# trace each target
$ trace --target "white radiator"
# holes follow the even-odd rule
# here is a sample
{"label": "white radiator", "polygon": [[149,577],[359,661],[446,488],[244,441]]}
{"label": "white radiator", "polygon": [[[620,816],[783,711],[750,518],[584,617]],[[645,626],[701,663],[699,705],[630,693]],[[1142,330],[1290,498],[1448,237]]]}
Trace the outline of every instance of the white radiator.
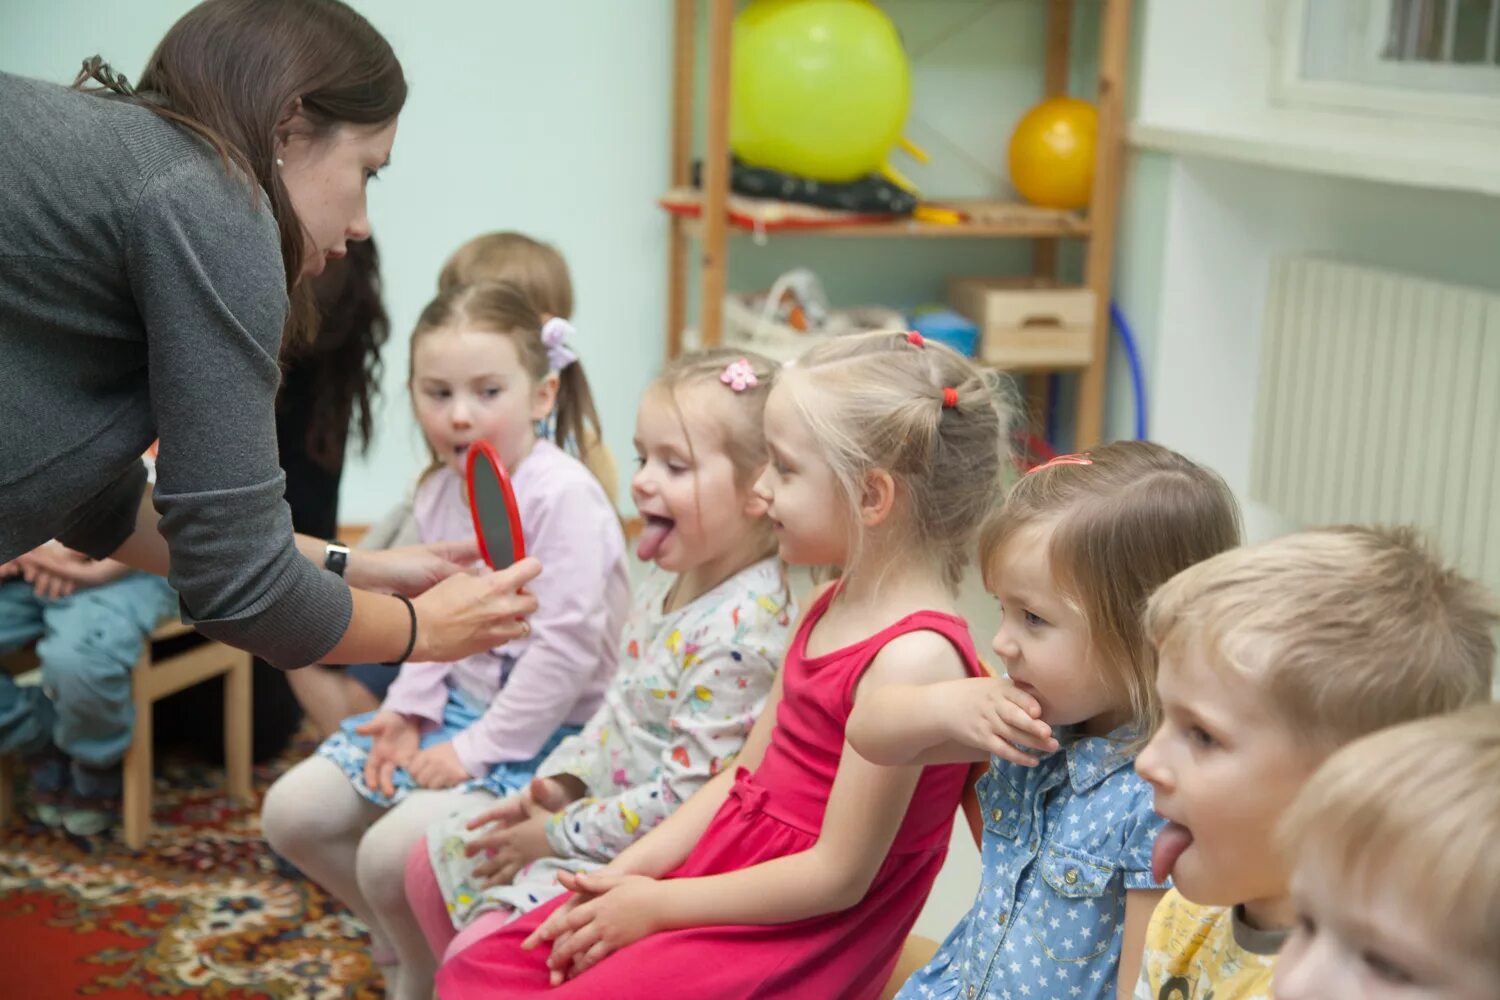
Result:
{"label": "white radiator", "polygon": [[1274,263],[1268,296],[1251,485],[1252,498],[1301,523],[1368,522],[1417,525],[1437,541],[1444,556],[1500,593],[1500,295],[1317,259],[1293,258]]}

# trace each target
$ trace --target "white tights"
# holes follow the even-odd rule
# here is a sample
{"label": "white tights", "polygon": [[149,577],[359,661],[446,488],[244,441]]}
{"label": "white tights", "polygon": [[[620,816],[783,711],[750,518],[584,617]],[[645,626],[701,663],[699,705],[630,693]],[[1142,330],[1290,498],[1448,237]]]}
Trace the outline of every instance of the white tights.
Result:
{"label": "white tights", "polygon": [[[437,962],[404,896],[404,872],[408,853],[431,824],[457,808],[466,795],[456,790],[417,790],[389,809],[363,799],[337,764],[316,754],[296,766],[271,786],[263,803],[262,824],[266,839],[274,849],[338,899],[368,925],[378,945],[386,942],[395,952],[397,965],[387,969],[386,989],[389,1000],[431,1000]],[[491,797],[470,796],[475,808]]]}

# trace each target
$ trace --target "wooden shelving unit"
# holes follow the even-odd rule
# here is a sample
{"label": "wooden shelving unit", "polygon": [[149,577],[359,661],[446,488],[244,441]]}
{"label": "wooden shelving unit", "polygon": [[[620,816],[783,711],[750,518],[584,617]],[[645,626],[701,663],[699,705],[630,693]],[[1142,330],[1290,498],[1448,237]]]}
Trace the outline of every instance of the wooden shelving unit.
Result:
{"label": "wooden shelving unit", "polygon": [[[988,199],[931,200],[973,213],[973,221],[949,225],[910,221],[801,230],[798,235],[867,238],[956,238],[1031,239],[1034,247],[1032,273],[1043,279],[1056,279],[1060,238],[1087,241],[1083,281],[1095,294],[1091,363],[1070,369],[1080,376],[1074,427],[1076,448],[1087,448],[1102,439],[1109,333],[1109,312],[1123,139],[1123,92],[1128,47],[1130,0],[1035,0],[1047,3],[1045,91],[1049,96],[1066,94],[1075,2],[1096,2],[1100,8],[1100,43],[1095,103],[1099,114],[1093,191],[1087,213],[1071,213]],[[726,291],[729,236],[738,230],[728,224],[729,174],[728,126],[731,34],[735,0],[708,0],[708,87],[703,179],[703,213],[698,219],[673,216],[670,224],[668,308],[666,343],[669,358],[680,352],[686,324],[690,248],[696,243],[699,266],[699,341],[705,345],[718,344],[722,336],[722,303]],[[692,119],[697,0],[675,0],[673,124],[670,179],[674,189],[690,185],[692,165]],[[1025,377],[1026,392],[1033,414],[1045,409],[1045,375],[1030,374]]]}

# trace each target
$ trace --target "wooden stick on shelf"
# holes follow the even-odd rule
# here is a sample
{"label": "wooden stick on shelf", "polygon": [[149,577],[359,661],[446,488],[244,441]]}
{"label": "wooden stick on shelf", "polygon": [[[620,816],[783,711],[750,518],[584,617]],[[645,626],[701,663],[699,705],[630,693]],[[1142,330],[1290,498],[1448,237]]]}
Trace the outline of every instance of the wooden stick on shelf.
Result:
{"label": "wooden stick on shelf", "polygon": [[[1065,96],[1068,91],[1069,59],[1072,34],[1072,0],[1049,0],[1047,24],[1045,76],[1044,90],[1047,97]],[[1038,277],[1056,279],[1059,244],[1056,239],[1040,239],[1034,243],[1033,272]]]}
{"label": "wooden stick on shelf", "polygon": [[1096,165],[1090,207],[1093,232],[1086,257],[1085,280],[1096,292],[1093,363],[1084,371],[1080,381],[1075,426],[1075,445],[1079,450],[1097,444],[1102,437],[1110,325],[1109,313],[1112,290],[1112,269],[1120,185],[1125,68],[1129,38],[1130,0],[1104,0],[1098,73]]}
{"label": "wooden stick on shelf", "polygon": [[[691,182],[693,78],[696,45],[695,32],[696,0],[675,0],[674,21],[674,52],[672,110],[671,182],[674,187],[687,186]],[[669,360],[681,353],[683,335],[686,324],[687,272],[689,237],[685,230],[685,220],[673,215],[670,222],[669,247],[666,353]]]}
{"label": "wooden stick on shelf", "polygon": [[[1072,0],[1049,0],[1046,33],[1046,56],[1044,88],[1047,97],[1065,96],[1068,91],[1069,60],[1072,36]],[[1043,373],[1026,374],[1024,381],[1030,419],[1039,435],[1045,435],[1046,416],[1052,406],[1050,376]],[[1056,280],[1058,276],[1059,241],[1055,238],[1040,238],[1033,242],[1033,274],[1039,278]]]}
{"label": "wooden stick on shelf", "polygon": [[730,76],[733,0],[710,0],[708,121],[704,157],[703,182],[704,189],[703,222],[704,231],[700,246],[701,271],[699,313],[699,343],[704,347],[718,346],[722,338],[722,304],[727,288],[727,241],[728,229]]}

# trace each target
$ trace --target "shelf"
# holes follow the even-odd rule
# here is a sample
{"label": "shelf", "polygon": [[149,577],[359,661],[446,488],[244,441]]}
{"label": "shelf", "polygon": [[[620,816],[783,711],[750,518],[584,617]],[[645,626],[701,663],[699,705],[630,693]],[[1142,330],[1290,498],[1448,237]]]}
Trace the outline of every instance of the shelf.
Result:
{"label": "shelf", "polygon": [[[839,222],[840,213],[799,205],[730,195],[730,232],[760,236],[801,235],[872,238],[992,238],[1085,237],[1091,232],[1089,220],[1077,213],[1043,208],[1022,203],[985,199],[958,199],[933,201],[928,204],[957,211],[968,217],[963,223],[947,224],[902,219],[891,221]],[[687,236],[699,240],[703,229],[702,219],[689,214],[699,209],[698,193],[677,189],[663,197],[662,204],[679,215],[688,215],[682,228]]]}
{"label": "shelf", "polygon": [[[1073,446],[1079,451],[1103,439],[1108,327],[1119,197],[1124,92],[1128,79],[1131,0],[1099,0],[1089,20],[1097,24],[1095,103],[1098,121],[1090,204],[1085,213],[1047,209],[998,198],[935,200],[930,204],[960,211],[965,221],[952,224],[835,212],[804,205],[736,196],[730,189],[730,64],[737,0],[674,0],[670,186],[659,203],[672,214],[668,243],[668,287],[665,344],[668,358],[684,350],[684,332],[695,326],[699,344],[718,345],[724,336],[731,234],[749,234],[758,244],[777,234],[851,238],[919,239],[1032,239],[1031,272],[1042,279],[1058,274],[1061,239],[1084,242],[1083,281],[1095,294],[1095,307],[1080,325],[1087,343],[1065,352],[1039,350],[995,357],[1012,368],[1078,371]],[[1046,53],[1041,92],[1051,96],[1067,95],[1074,68],[1073,23],[1074,0],[1046,0],[1046,27],[1035,43]],[[1027,377],[1027,404],[1036,414],[1047,411],[1047,380]],[[696,95],[698,42],[706,33],[706,94]],[[702,147],[695,155],[695,112],[703,116]],[[693,187],[693,159],[702,161],[701,191]],[[707,33],[699,32],[698,11],[707,6]],[[694,325],[688,314],[693,300],[699,313]]]}

